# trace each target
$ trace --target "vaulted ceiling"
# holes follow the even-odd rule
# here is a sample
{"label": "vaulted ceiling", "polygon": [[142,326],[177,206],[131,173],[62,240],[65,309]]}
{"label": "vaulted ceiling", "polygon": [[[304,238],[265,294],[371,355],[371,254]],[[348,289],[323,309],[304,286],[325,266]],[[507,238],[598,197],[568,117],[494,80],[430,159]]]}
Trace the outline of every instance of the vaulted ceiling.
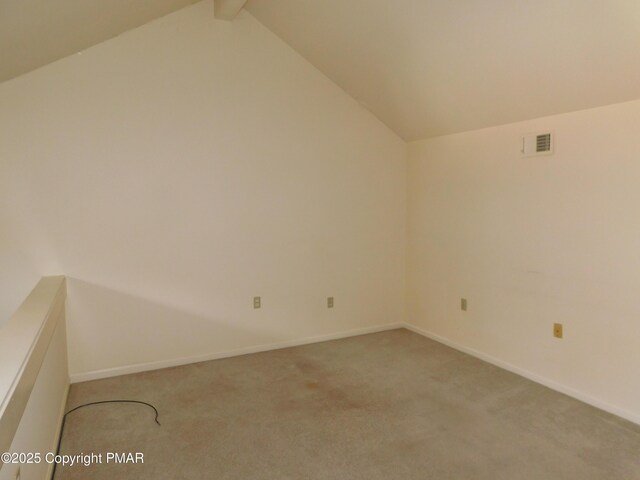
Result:
{"label": "vaulted ceiling", "polygon": [[[636,0],[247,0],[246,9],[407,141],[640,98],[640,2]],[[6,80],[95,44],[189,4],[195,0],[0,0],[0,81]]]}
{"label": "vaulted ceiling", "polygon": [[405,139],[410,140],[473,129],[640,98],[640,0],[249,0],[245,8]]}
{"label": "vaulted ceiling", "polygon": [[198,0],[0,0],[0,82],[22,74],[82,50],[190,4],[194,3]]}

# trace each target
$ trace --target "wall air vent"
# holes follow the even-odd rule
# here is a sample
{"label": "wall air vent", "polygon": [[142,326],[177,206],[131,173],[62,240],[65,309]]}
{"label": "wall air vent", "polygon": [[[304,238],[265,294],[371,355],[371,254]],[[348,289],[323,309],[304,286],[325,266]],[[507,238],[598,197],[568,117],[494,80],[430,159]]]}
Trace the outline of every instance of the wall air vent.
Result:
{"label": "wall air vent", "polygon": [[536,133],[524,135],[522,139],[522,148],[521,152],[523,156],[549,155],[553,153],[553,138],[552,133],[548,132]]}

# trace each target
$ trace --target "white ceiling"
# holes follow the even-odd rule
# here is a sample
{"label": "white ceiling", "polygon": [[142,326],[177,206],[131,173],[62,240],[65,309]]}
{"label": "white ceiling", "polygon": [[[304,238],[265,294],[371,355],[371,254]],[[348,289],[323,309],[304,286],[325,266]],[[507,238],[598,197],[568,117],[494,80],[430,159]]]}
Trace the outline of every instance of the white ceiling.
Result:
{"label": "white ceiling", "polygon": [[0,82],[14,77],[64,57],[83,50],[112,37],[195,2],[197,0],[0,0]]}
{"label": "white ceiling", "polygon": [[640,98],[640,0],[249,0],[246,7],[251,13],[404,138],[410,140],[473,129]]}
{"label": "white ceiling", "polygon": [[[245,8],[406,140],[411,140],[468,130],[640,98],[640,0],[249,0]],[[189,4],[196,0],[0,0],[0,81],[6,80],[98,43]]]}

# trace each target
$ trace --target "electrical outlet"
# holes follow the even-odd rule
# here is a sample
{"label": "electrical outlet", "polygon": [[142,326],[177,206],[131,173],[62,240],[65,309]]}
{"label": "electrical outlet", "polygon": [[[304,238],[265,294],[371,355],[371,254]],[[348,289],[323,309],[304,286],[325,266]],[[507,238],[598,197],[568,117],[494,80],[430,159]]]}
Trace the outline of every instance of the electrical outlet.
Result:
{"label": "electrical outlet", "polygon": [[563,325],[559,323],[554,323],[553,329],[553,333],[554,337],[559,338],[563,338]]}
{"label": "electrical outlet", "polygon": [[461,298],[461,303],[460,303],[462,312],[463,311],[467,311],[467,299],[465,298]]}
{"label": "electrical outlet", "polygon": [[327,307],[329,308],[333,308],[334,306],[334,297],[328,297],[327,300]]}
{"label": "electrical outlet", "polygon": [[254,309],[258,309],[261,308],[261,297],[259,296],[257,296],[253,298],[253,307]]}

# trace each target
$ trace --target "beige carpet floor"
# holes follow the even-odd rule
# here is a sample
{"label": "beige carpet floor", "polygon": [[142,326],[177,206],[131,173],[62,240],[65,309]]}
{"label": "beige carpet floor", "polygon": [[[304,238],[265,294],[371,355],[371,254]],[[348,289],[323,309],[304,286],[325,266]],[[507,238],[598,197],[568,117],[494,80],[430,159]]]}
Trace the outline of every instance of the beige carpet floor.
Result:
{"label": "beige carpet floor", "polygon": [[144,400],[158,406],[162,426],[155,425],[153,411],[141,405],[102,405],[81,409],[69,415],[62,442],[62,453],[144,452],[144,464],[58,467],[56,479],[89,479],[346,480],[476,479],[489,480],[627,480],[640,479],[640,427],[413,333],[404,329],[72,385],[67,408],[87,402],[118,398]]}

